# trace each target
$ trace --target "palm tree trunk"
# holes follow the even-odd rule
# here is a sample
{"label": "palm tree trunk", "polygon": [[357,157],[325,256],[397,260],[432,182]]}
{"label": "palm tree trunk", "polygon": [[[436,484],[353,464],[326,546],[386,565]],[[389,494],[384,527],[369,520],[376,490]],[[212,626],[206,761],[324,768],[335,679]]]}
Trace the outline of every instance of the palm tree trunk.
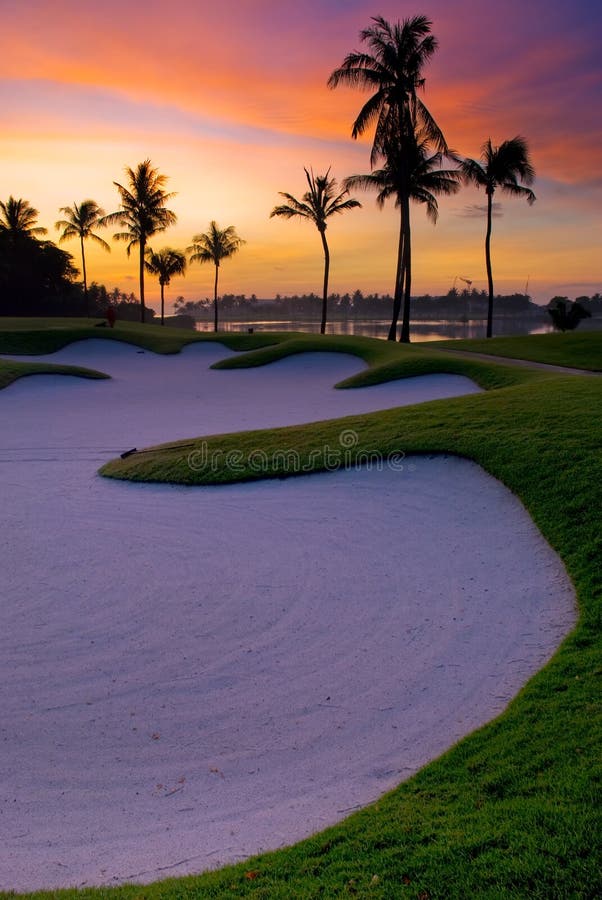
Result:
{"label": "palm tree trunk", "polygon": [[164,323],[164,285],[162,281],[160,282],[161,296],[161,324],[163,327]]}
{"label": "palm tree trunk", "polygon": [[486,337],[491,339],[492,335],[493,304],[494,298],[494,291],[491,260],[491,242],[492,220],[492,205],[493,191],[488,190],[487,228],[485,244],[486,266],[487,272],[489,293]]}
{"label": "palm tree trunk", "polygon": [[139,270],[140,292],[140,305],[141,323],[145,324],[145,309],[144,286],[144,269],[145,245],[143,238],[140,242],[140,263]]}
{"label": "palm tree trunk", "polygon": [[82,268],[83,280],[86,315],[88,317],[90,317],[90,312],[88,294],[86,269],[85,258],[84,243],[83,236],[80,235],[81,250],[82,256]]}
{"label": "palm tree trunk", "polygon": [[215,263],[215,268],[214,296],[214,332],[218,332],[218,283],[219,263]]}
{"label": "palm tree trunk", "polygon": [[411,295],[411,244],[410,211],[409,196],[403,199],[404,215],[404,271],[405,277],[404,292],[403,315],[400,341],[406,343],[410,343],[410,317]]}
{"label": "palm tree trunk", "polygon": [[404,232],[403,211],[400,215],[400,226],[395,283],[393,310],[393,316],[388,336],[388,340],[393,341],[397,341],[397,328],[401,306],[404,276],[405,276],[404,259]]}
{"label": "palm tree trunk", "polygon": [[327,318],[327,307],[328,285],[329,276],[330,256],[327,242],[324,231],[320,231],[324,253],[324,274],[323,289],[322,312],[320,333],[325,334]]}

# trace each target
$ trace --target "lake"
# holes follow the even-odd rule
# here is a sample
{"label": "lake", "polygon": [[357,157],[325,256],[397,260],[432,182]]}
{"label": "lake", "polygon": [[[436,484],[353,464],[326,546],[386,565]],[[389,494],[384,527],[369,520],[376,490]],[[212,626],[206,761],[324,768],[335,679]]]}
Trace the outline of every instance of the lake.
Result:
{"label": "lake", "polygon": [[[415,342],[468,338],[485,338],[486,320],[476,319],[461,323],[441,320],[437,321],[416,321],[411,324],[411,339]],[[268,331],[286,331],[319,332],[320,324],[318,320],[286,320],[273,319],[260,321],[224,320],[219,322],[220,331],[235,332],[247,331],[251,327],[255,332]],[[327,324],[327,333],[339,335],[358,335],[383,339],[387,338],[390,322],[383,320],[340,320],[333,320]],[[501,318],[494,321],[493,331],[495,336],[525,334],[542,334],[553,331],[551,323],[531,318],[524,319]],[[213,331],[213,321],[196,321],[196,331]],[[588,323],[581,323],[583,330]]]}

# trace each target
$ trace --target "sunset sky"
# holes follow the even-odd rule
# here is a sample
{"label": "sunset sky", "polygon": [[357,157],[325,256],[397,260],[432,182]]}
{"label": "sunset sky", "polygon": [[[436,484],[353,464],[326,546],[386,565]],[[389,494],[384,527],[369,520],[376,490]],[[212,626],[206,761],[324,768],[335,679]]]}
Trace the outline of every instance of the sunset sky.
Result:
{"label": "sunset sky", "polygon": [[[361,48],[358,35],[375,14],[392,20],[422,14],[430,16],[440,47],[426,71],[425,102],[441,126],[450,145],[464,155],[476,157],[488,136],[495,145],[518,134],[526,136],[537,173],[535,206],[506,197],[494,222],[493,257],[497,292],[528,291],[538,303],[557,294],[574,297],[602,290],[602,4],[597,0],[430,1],[427,5],[359,0],[177,0],[140,3],[0,0],[0,198],[23,197],[40,211],[40,221],[53,240],[60,207],[92,197],[108,212],[118,208],[114,181],[124,181],[124,169],[148,158],[168,179],[179,224],[152,239],[153,250],[169,245],[183,250],[213,218],[222,226],[233,224],[247,243],[221,270],[221,291],[264,297],[321,290],[322,256],[318,232],[306,222],[268,218],[282,190],[299,197],[305,189],[303,165],[321,174],[330,166],[336,178],[369,171],[370,140],[351,141],[351,125],[367,95],[347,88],[327,89],[328,76],[350,50]],[[458,275],[472,279],[476,288],[485,288],[483,194],[465,188],[456,197],[440,201],[440,220],[433,228],[421,208],[414,206],[414,293],[446,293]],[[392,292],[399,216],[393,205],[379,212],[372,194],[357,194],[364,207],[330,220],[331,291]],[[113,246],[110,255],[88,246],[88,278],[138,294],[136,256],[128,259],[123,244],[113,244],[110,229],[102,234]],[[212,295],[213,270],[196,264],[168,287],[168,303],[180,294],[190,301]],[[148,279],[150,304],[159,299],[156,281]],[[64,244],[80,263],[78,244]]]}

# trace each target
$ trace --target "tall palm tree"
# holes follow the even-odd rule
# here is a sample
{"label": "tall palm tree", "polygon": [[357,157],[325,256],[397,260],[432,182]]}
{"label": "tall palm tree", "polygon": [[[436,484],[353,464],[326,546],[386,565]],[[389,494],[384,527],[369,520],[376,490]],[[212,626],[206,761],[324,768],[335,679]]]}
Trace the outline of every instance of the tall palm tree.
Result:
{"label": "tall palm tree", "polygon": [[145,267],[148,272],[159,277],[161,296],[161,325],[164,325],[164,287],[170,283],[171,277],[184,273],[186,268],[186,257],[182,252],[169,248],[165,248],[155,253],[151,248],[147,248],[145,263]]}
{"label": "tall palm tree", "polygon": [[[435,153],[448,153],[448,148],[443,133],[418,93],[425,85],[423,70],[439,45],[431,31],[432,23],[426,16],[418,16],[392,24],[379,16],[372,19],[374,24],[360,33],[360,39],[368,45],[368,52],[352,51],[344,60],[341,66],[333,71],[327,84],[333,88],[341,84],[374,91],[360,111],[352,127],[352,138],[357,138],[375,123],[375,131],[370,161],[373,168],[379,160],[385,160],[385,167],[395,172],[397,202],[400,208],[403,233],[400,235],[396,292],[404,291],[404,317],[401,340],[409,341],[409,317],[411,282],[411,240],[410,209],[412,170],[416,162],[416,144],[430,142]],[[399,295],[396,314],[395,305],[389,338],[394,341],[396,334],[396,316],[399,312]]]}
{"label": "tall palm tree", "polygon": [[[377,191],[377,204],[381,209],[389,198],[394,197],[396,207],[400,208],[401,214],[395,285],[393,315],[388,340],[396,340],[397,326],[403,296],[404,301],[401,340],[409,341],[411,284],[411,248],[407,236],[412,232],[404,219],[405,206],[404,201],[405,191],[409,192],[410,200],[425,205],[428,218],[435,224],[438,217],[437,195],[454,195],[459,189],[460,174],[458,169],[442,169],[446,154],[439,152],[429,155],[428,141],[424,134],[419,134],[410,154],[407,150],[403,157],[403,165],[399,155],[386,147],[384,166],[366,175],[349,176],[344,182],[346,187]],[[457,161],[452,151],[448,151],[448,158]],[[408,204],[406,215],[410,216]]]}
{"label": "tall palm tree", "polygon": [[229,226],[224,229],[220,229],[215,221],[210,221],[208,232],[199,234],[193,236],[191,245],[186,250],[191,254],[189,262],[213,263],[215,267],[214,296],[214,332],[218,331],[218,278],[220,265],[222,260],[232,257],[240,248],[246,242],[237,235],[234,226]]}
{"label": "tall palm tree", "polygon": [[300,201],[290,194],[281,192],[280,195],[286,199],[287,203],[275,207],[269,217],[277,216],[286,218],[301,217],[313,222],[320,234],[324,255],[324,271],[321,325],[320,333],[325,334],[327,316],[327,303],[330,260],[329,246],[326,238],[327,220],[331,215],[361,206],[360,202],[353,198],[347,198],[348,191],[346,187],[342,192],[337,192],[336,180],[329,177],[330,169],[323,175],[315,176],[305,168],[304,169],[309,188]]}
{"label": "tall palm tree", "polygon": [[37,235],[47,234],[47,229],[36,225],[39,214],[37,210],[32,207],[27,200],[13,198],[11,194],[7,202],[0,202],[0,231],[5,233],[14,239],[25,237],[33,238]]}
{"label": "tall palm tree", "polygon": [[438,41],[431,32],[432,22],[425,16],[417,16],[392,24],[378,16],[372,18],[373,25],[360,32],[360,40],[367,44],[370,52],[352,51],[329,77],[328,86],[335,89],[339,84],[375,91],[362,108],[352,127],[352,135],[354,139],[362,135],[372,124],[376,123],[371,162],[375,163],[392,127],[399,134],[412,136],[418,127],[427,135],[437,151],[446,152],[447,147],[443,134],[428,109],[418,96],[425,83],[422,71],[438,47]]}
{"label": "tall palm tree", "polygon": [[480,161],[468,158],[461,162],[460,169],[465,182],[480,187],[484,187],[487,195],[487,226],[485,244],[485,253],[489,292],[487,326],[487,338],[492,336],[493,305],[494,291],[491,260],[491,242],[493,199],[496,189],[513,196],[524,197],[530,205],[537,199],[530,188],[523,186],[533,184],[535,177],[535,171],[530,159],[526,140],[519,135],[504,142],[497,147],[493,146],[490,138],[482,145]]}
{"label": "tall palm tree", "polygon": [[55,229],[64,229],[58,241],[60,243],[73,238],[79,238],[81,249],[83,281],[86,310],[88,317],[90,313],[88,295],[86,265],[85,256],[84,241],[89,238],[101,246],[110,253],[110,245],[92,230],[101,225],[106,212],[93,200],[87,199],[78,204],[74,202],[72,207],[64,207],[59,210],[66,218],[55,222]]}
{"label": "tall palm tree", "polygon": [[177,220],[176,214],[166,208],[166,204],[175,194],[165,192],[166,176],[160,174],[153,166],[149,158],[133,169],[125,168],[128,181],[127,187],[115,182],[121,201],[121,210],[103,217],[101,224],[117,224],[125,230],[114,235],[114,240],[127,242],[126,250],[129,257],[132,247],[139,246],[139,271],[141,322],[145,321],[144,275],[146,250],[149,238],[173,225]]}

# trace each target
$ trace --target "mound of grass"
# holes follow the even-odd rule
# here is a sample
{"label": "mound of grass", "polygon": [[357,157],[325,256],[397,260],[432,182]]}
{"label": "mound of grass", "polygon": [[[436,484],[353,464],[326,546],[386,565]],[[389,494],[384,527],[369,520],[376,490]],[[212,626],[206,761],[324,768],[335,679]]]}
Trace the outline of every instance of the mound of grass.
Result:
{"label": "mound of grass", "polygon": [[332,352],[352,354],[362,359],[369,365],[381,364],[390,359],[398,359],[402,355],[410,355],[421,352],[415,345],[403,345],[357,336],[342,336],[289,333],[273,334],[276,340],[262,348],[248,352],[234,358],[229,358],[213,364],[212,368],[219,369],[248,368],[265,365],[279,360],[288,356],[306,352]]}
{"label": "mound of grass", "polygon": [[471,379],[485,390],[489,390],[541,380],[543,374],[538,370],[526,369],[500,364],[485,363],[478,359],[473,360],[430,351],[422,346],[411,354],[403,354],[385,363],[374,365],[368,369],[338,383],[336,388],[355,388],[382,383],[396,379],[431,374],[459,374]]}
{"label": "mound of grass", "polygon": [[111,376],[96,370],[73,366],[42,363],[27,363],[0,359],[0,389],[5,388],[19,378],[39,374],[65,375],[76,376],[91,379],[106,379]]}
{"label": "mound of grass", "polygon": [[530,335],[484,339],[453,340],[437,342],[439,346],[451,349],[483,353],[556,365],[598,371],[602,371],[602,330],[593,330],[580,332],[563,333],[553,333],[542,335]]}
{"label": "mound of grass", "polygon": [[515,367],[485,363],[477,359],[470,360],[438,352],[434,344],[401,344],[356,336],[278,335],[278,342],[265,347],[213,363],[213,369],[234,369],[255,367],[270,364],[291,355],[307,352],[336,352],[352,354],[362,359],[368,365],[365,370],[338,383],[336,388],[355,388],[377,384],[401,378],[430,374],[461,374],[470,378],[486,390],[539,380],[542,376],[537,370],[520,370]]}

